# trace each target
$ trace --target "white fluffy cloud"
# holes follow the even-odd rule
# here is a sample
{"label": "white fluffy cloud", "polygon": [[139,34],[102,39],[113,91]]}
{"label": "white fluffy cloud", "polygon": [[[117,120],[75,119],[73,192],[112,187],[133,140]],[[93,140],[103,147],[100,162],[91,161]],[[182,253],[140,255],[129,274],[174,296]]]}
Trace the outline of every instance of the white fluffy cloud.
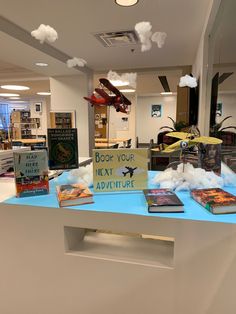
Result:
{"label": "white fluffy cloud", "polygon": [[172,168],[169,168],[159,174],[157,174],[153,180],[153,183],[157,184],[161,188],[168,188],[173,189],[177,191],[184,190],[189,190],[195,188],[209,188],[222,187],[225,185],[235,185],[236,181],[236,175],[226,166],[222,166],[222,173],[221,177],[217,175],[213,172],[206,171],[201,168],[195,168],[189,163],[186,164],[183,172],[183,163],[178,165],[177,170],[173,170]]}
{"label": "white fluffy cloud", "polygon": [[69,172],[68,179],[68,183],[82,183],[90,187],[93,185],[93,166],[91,162],[90,164],[84,167],[81,167],[77,169],[74,169]]}
{"label": "white fluffy cloud", "polygon": [[76,66],[83,67],[88,63],[83,59],[81,58],[77,58],[75,57],[71,59],[66,60],[68,61],[66,62],[68,67],[71,68]]}
{"label": "white fluffy cloud", "polygon": [[134,88],[136,88],[136,85],[137,73],[125,73],[121,75],[120,76],[117,72],[113,71],[110,70],[107,75],[107,79],[109,80],[113,80],[128,81],[130,86]]}
{"label": "white fluffy cloud", "polygon": [[152,34],[152,26],[150,22],[140,22],[135,25],[135,31],[137,32],[139,39],[141,43],[141,50],[142,52],[147,51],[151,49],[152,45],[151,41],[156,42],[158,47],[158,48],[162,48],[165,42],[167,35],[165,32],[156,32]]}
{"label": "white fluffy cloud", "polygon": [[58,34],[55,29],[48,25],[41,24],[38,28],[39,29],[34,30],[31,32],[31,36],[36,38],[36,39],[40,41],[41,44],[45,42],[44,41],[51,43],[55,42],[58,38]]}
{"label": "white fluffy cloud", "polygon": [[140,22],[135,25],[135,29],[139,37],[141,44],[142,44],[141,49],[142,52],[150,50],[152,46],[151,41],[152,31],[151,33],[152,26],[150,22],[146,22],[142,21],[144,22]]}
{"label": "white fluffy cloud", "polygon": [[165,42],[165,40],[167,36],[168,35],[164,32],[157,32],[153,33],[153,34],[151,38],[152,41],[157,43],[158,48],[162,48]]}
{"label": "white fluffy cloud", "polygon": [[183,76],[180,78],[179,87],[187,87],[185,86],[192,88],[196,87],[197,85],[197,79],[194,77],[188,76],[190,75],[186,75],[184,76]]}

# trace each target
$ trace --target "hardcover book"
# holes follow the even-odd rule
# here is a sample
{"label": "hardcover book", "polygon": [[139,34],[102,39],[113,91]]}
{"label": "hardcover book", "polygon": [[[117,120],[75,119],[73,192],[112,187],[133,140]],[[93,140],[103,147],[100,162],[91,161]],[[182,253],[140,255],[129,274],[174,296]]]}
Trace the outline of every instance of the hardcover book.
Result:
{"label": "hardcover book", "polygon": [[143,192],[146,199],[146,201],[148,205],[148,210],[150,213],[169,212],[184,212],[183,204],[178,197],[172,190],[168,189],[144,189]]}
{"label": "hardcover book", "polygon": [[67,129],[59,129],[53,128],[48,130],[48,138],[49,160],[49,167],[51,170],[68,169],[73,169],[78,168],[79,164],[78,163],[78,149],[77,132],[77,128]]}
{"label": "hardcover book", "polygon": [[72,184],[60,185],[56,187],[58,202],[59,200],[59,205],[62,207],[66,206],[79,205],[93,203],[93,193],[91,192],[89,188],[82,184],[78,183],[76,184]]}
{"label": "hardcover book", "polygon": [[191,192],[191,197],[208,210],[214,214],[231,213],[232,213],[236,212],[236,197],[233,195],[219,188],[211,188],[207,189],[193,189]]}
{"label": "hardcover book", "polygon": [[14,155],[14,169],[15,173],[16,193],[16,197],[23,197],[41,195],[49,193],[48,166],[48,161],[47,154],[46,150],[42,150],[38,151],[34,151],[14,152],[13,157]]}

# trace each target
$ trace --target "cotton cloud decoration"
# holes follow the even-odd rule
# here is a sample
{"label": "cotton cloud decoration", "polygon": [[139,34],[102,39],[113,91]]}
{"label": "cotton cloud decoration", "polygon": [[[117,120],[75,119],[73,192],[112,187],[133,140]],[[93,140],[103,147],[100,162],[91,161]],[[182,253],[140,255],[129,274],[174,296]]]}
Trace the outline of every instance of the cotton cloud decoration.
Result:
{"label": "cotton cloud decoration", "polygon": [[165,42],[165,40],[167,36],[168,35],[164,32],[157,32],[153,33],[153,34],[151,38],[152,41],[157,43],[158,48],[162,48]]}
{"label": "cotton cloud decoration", "polygon": [[66,62],[68,67],[70,68],[78,66],[80,67],[84,67],[87,63],[84,59],[80,58],[77,58],[75,57],[71,59],[66,60],[68,61]]}
{"label": "cotton cloud decoration", "polygon": [[129,85],[134,88],[136,88],[136,85],[137,73],[132,72],[130,73],[125,73],[121,75],[120,76],[117,72],[110,70],[107,75],[107,79],[111,81],[112,80],[116,80],[125,81],[129,82]]}
{"label": "cotton cloud decoration", "polygon": [[48,25],[41,24],[38,28],[39,29],[36,29],[31,32],[31,36],[35,38],[40,41],[41,45],[42,44],[46,41],[50,43],[51,43],[55,42],[58,38],[58,34],[56,30],[50,26]]}
{"label": "cotton cloud decoration", "polygon": [[139,37],[141,44],[142,44],[141,49],[142,52],[150,50],[152,46],[151,41],[152,31],[151,33],[152,26],[150,22],[148,22],[142,21],[144,22],[140,22],[135,25],[135,30],[137,33]]}
{"label": "cotton cloud decoration", "polygon": [[77,169],[74,169],[69,172],[68,179],[68,183],[82,183],[87,186],[90,187],[93,185],[93,166],[91,162],[90,164],[84,167],[81,167]]}
{"label": "cotton cloud decoration", "polygon": [[150,22],[142,21],[144,22],[140,22],[135,25],[135,30],[137,33],[139,37],[140,43],[141,41],[141,50],[142,52],[147,51],[151,49],[152,45],[151,41],[156,42],[158,47],[158,48],[162,48],[165,42],[167,35],[165,32],[156,32],[152,34],[152,26]]}
{"label": "cotton cloud decoration", "polygon": [[179,87],[187,87],[185,86],[192,88],[196,87],[197,85],[197,79],[194,77],[189,76],[191,75],[186,75],[184,76],[183,76],[180,78]]}
{"label": "cotton cloud decoration", "polygon": [[188,190],[196,188],[220,188],[226,185],[235,185],[236,181],[236,175],[226,166],[222,166],[222,173],[221,177],[217,175],[213,172],[206,171],[201,168],[194,168],[192,164],[188,163],[184,165],[184,172],[183,169],[183,163],[178,165],[177,170],[173,170],[171,167],[167,169],[161,173],[156,175],[153,180],[153,183],[157,184],[161,188],[169,188],[177,191],[184,190]]}

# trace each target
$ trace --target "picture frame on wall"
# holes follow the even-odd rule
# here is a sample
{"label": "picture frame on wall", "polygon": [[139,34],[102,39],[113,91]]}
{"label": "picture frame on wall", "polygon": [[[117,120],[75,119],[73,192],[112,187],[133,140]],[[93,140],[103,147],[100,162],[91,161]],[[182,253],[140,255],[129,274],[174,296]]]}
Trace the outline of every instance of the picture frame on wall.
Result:
{"label": "picture frame on wall", "polygon": [[37,113],[41,114],[42,112],[42,102],[38,102],[34,104],[35,113]]}
{"label": "picture frame on wall", "polygon": [[152,104],[151,107],[151,117],[156,118],[158,118],[162,116],[162,105],[160,104]]}

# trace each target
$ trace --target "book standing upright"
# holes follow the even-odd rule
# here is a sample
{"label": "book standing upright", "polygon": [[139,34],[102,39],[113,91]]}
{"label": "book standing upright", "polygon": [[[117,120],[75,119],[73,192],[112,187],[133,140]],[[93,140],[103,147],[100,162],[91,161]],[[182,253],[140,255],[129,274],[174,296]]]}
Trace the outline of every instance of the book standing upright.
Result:
{"label": "book standing upright", "polygon": [[18,197],[35,196],[39,195],[48,194],[49,192],[48,166],[48,161],[47,154],[46,150],[42,150],[38,151],[34,151],[14,152],[14,168],[15,174],[16,192],[16,196]]}

